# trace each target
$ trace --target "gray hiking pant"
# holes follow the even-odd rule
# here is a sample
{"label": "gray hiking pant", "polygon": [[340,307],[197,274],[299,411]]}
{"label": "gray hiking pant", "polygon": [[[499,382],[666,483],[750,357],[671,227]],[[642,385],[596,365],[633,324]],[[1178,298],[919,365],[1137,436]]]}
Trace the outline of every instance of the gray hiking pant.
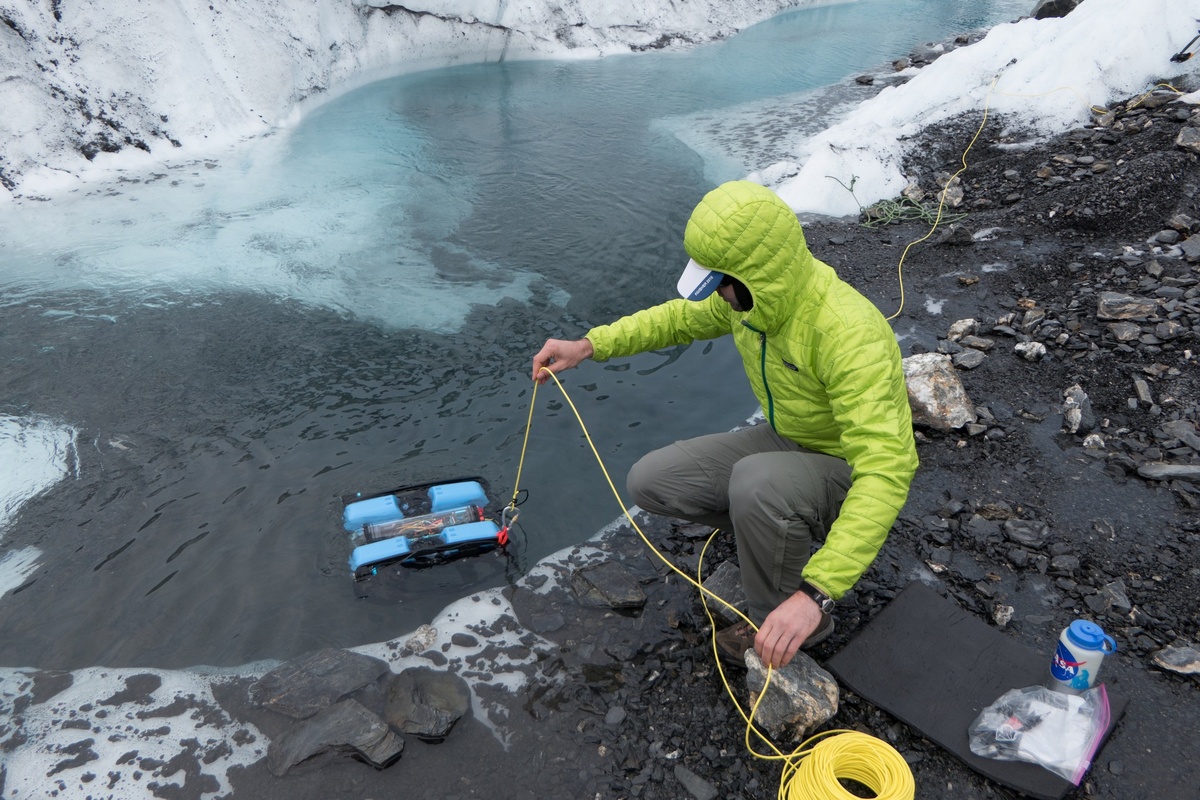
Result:
{"label": "gray hiking pant", "polygon": [[734,531],[743,586],[749,605],[749,616],[758,626],[775,607],[797,591],[815,539],[823,540],[837,516],[850,484],[851,469],[844,460],[809,450],[775,433],[769,425],[761,424],[743,430],[709,435],[678,442],[647,454],[630,469],[626,485],[631,498],[646,511]]}

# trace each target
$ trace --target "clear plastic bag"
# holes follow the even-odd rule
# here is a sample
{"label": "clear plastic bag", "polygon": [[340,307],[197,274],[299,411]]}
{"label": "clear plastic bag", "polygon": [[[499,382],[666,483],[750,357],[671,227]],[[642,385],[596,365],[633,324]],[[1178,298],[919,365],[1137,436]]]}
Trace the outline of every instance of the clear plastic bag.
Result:
{"label": "clear plastic bag", "polygon": [[969,729],[970,750],[977,755],[994,759],[1033,762],[1078,785],[1089,767],[1111,718],[1105,686],[1101,685],[1077,695],[1063,693],[1041,686],[1010,690],[981,712]]}

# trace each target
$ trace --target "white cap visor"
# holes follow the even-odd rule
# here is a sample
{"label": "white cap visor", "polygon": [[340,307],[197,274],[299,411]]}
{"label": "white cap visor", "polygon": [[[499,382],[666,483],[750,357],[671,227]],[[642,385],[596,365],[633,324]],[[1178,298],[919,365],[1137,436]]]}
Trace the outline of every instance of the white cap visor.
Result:
{"label": "white cap visor", "polygon": [[701,266],[693,260],[689,260],[677,284],[677,289],[680,295],[689,300],[697,301],[706,298],[716,290],[725,274]]}

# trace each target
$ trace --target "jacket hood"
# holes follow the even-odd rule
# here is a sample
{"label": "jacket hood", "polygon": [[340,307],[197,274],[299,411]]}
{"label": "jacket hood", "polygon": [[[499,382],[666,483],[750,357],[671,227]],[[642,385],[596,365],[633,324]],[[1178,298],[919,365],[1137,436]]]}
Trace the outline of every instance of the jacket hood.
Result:
{"label": "jacket hood", "polygon": [[[732,181],[709,191],[694,210],[685,229],[684,246],[689,256],[699,264],[733,277],[747,286],[754,301],[752,309],[740,315],[745,323],[760,331],[771,332],[793,315],[796,304],[805,294],[813,275],[812,256],[807,247],[801,225],[790,207],[770,189],[747,181]],[[715,294],[702,302],[725,303]]]}

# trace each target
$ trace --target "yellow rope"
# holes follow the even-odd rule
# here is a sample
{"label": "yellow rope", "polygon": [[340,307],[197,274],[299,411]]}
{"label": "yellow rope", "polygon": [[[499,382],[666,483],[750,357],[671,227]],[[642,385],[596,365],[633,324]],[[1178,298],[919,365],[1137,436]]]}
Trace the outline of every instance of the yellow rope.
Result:
{"label": "yellow rope", "polygon": [[[905,291],[903,273],[903,265],[909,250],[914,246],[928,239],[942,222],[947,193],[954,180],[968,168],[967,156],[981,134],[988,118],[990,99],[993,92],[1004,96],[1025,98],[1042,97],[1062,91],[1072,91],[1094,113],[1105,113],[1107,109],[1087,103],[1080,93],[1072,87],[1059,87],[1045,92],[1033,94],[1001,92],[995,92],[995,87],[1000,77],[999,72],[992,82],[985,98],[981,122],[973,137],[961,156],[962,167],[948,180],[940,196],[936,216],[929,230],[924,236],[909,243],[903,251],[897,267],[900,296],[900,304],[896,311],[885,319],[889,321],[896,318],[902,313],[905,303]],[[1161,82],[1138,97],[1127,106],[1133,108],[1140,104],[1153,94],[1155,89],[1162,87],[1180,95],[1184,93],[1166,82]]]}
{"label": "yellow rope", "polygon": [[956,178],[968,168],[967,156],[982,132],[988,118],[988,106],[991,94],[999,78],[998,74],[993,80],[985,100],[982,119],[978,128],[961,157],[962,166],[947,181],[940,196],[935,218],[928,232],[923,236],[909,243],[905,248],[898,263],[897,269],[900,292],[900,305],[894,313],[885,319],[889,321],[896,318],[902,313],[905,302],[905,291],[903,273],[903,265],[909,251],[914,246],[928,239],[938,227],[943,217],[947,195]]}
{"label": "yellow rope", "polygon": [[[898,752],[884,741],[857,731],[830,730],[810,737],[791,753],[784,753],[752,722],[768,690],[773,670],[768,664],[763,686],[748,715],[743,709],[730,685],[717,652],[715,633],[716,625],[708,605],[708,598],[713,598],[757,631],[757,626],[734,606],[702,585],[701,581],[705,552],[718,531],[714,530],[702,548],[695,579],[679,569],[656,548],[633,518],[618,491],[577,408],[557,376],[544,366],[541,371],[552,377],[575,416],[603,474],[626,519],[648,548],[669,568],[698,590],[713,633],[711,644],[716,665],[725,689],[746,725],[744,741],[748,752],[757,759],[784,762],[778,800],[840,800],[857,797],[843,788],[838,779],[851,779],[871,789],[879,800],[912,800],[915,795],[915,785],[911,771]],[[514,509],[531,426],[538,385],[535,381],[513,497]],[[768,754],[757,753],[752,743],[751,732],[773,752]]]}
{"label": "yellow rope", "polygon": [[[871,790],[877,800],[911,800],[915,795],[915,784],[910,768],[901,755],[887,743],[859,731],[847,730],[830,730],[809,738],[796,753],[805,757],[785,766],[783,780],[786,790],[782,788],[778,796],[783,800],[856,800],[859,796],[850,792],[840,783],[840,779],[853,780]],[[805,749],[810,742],[815,742],[812,747]]]}
{"label": "yellow rope", "polygon": [[534,407],[538,385],[535,381],[531,398],[528,418],[521,451],[514,487],[513,496],[508,507],[509,510],[516,510],[516,501],[520,491],[520,481],[531,429]]}

